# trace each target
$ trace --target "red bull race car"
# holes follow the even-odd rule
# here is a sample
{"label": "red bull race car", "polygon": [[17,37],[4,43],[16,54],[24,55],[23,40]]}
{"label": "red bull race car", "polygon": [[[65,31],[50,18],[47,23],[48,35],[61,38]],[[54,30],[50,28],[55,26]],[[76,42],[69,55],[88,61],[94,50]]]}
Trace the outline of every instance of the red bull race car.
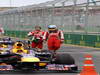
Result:
{"label": "red bull race car", "polygon": [[0,52],[0,71],[7,71],[7,70],[11,71],[18,70],[16,71],[21,70],[19,71],[23,70],[30,71],[28,70],[37,71],[45,70],[48,71],[66,71],[77,72],[78,70],[78,68],[76,64],[75,66],[75,61],[73,57],[69,54],[63,53],[64,54],[58,53],[54,54],[51,52],[47,50],[45,50],[41,52],[37,52],[36,49],[30,48],[25,49],[25,44],[23,42],[19,41],[17,43],[16,41],[14,45],[13,45],[11,50],[3,51]]}

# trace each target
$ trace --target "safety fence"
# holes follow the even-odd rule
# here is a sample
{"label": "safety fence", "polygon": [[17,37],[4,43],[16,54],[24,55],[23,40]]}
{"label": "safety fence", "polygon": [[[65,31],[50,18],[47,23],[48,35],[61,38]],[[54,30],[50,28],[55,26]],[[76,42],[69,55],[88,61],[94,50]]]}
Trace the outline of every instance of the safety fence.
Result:
{"label": "safety fence", "polygon": [[[91,4],[91,0],[52,0],[47,2],[34,5],[31,5],[17,8],[13,9],[10,9],[5,11],[1,11],[0,14],[0,27],[2,27],[6,30],[9,30],[24,31],[28,29],[28,30],[32,30],[35,25],[40,25],[43,29],[44,31],[49,24],[53,24],[58,25],[56,26],[62,30],[64,30],[64,32],[76,32],[93,33],[100,33],[100,20],[99,22],[100,16],[100,6],[97,4],[100,4],[100,2],[96,2],[94,3],[93,1],[92,5],[93,4],[92,6]],[[86,1],[90,1],[89,3]],[[96,1],[98,0],[94,0]],[[80,3],[81,2],[83,3]],[[83,6],[80,6],[81,5]]]}

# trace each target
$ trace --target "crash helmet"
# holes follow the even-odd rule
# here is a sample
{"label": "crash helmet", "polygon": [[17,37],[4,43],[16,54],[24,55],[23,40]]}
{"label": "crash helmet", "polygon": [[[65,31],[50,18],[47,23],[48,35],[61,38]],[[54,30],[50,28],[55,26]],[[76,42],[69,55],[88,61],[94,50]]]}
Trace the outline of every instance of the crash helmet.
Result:
{"label": "crash helmet", "polygon": [[57,30],[57,26],[55,25],[48,25],[48,30]]}
{"label": "crash helmet", "polygon": [[16,43],[15,41],[14,48],[23,48],[24,46],[24,44],[22,42],[18,41]]}

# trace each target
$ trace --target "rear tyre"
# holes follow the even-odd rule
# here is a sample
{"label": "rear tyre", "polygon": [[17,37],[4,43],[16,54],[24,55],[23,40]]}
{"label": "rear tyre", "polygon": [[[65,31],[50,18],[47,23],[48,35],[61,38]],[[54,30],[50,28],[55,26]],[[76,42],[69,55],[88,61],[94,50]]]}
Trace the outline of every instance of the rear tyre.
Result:
{"label": "rear tyre", "polygon": [[69,54],[58,54],[56,55],[55,64],[63,64],[70,65],[75,64],[74,58]]}

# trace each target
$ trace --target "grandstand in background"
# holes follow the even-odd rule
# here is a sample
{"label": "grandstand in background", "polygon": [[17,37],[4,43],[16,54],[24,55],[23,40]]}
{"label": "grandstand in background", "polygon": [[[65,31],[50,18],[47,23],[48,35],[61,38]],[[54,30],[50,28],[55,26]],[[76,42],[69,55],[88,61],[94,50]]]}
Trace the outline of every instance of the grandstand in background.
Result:
{"label": "grandstand in background", "polygon": [[0,7],[0,11],[4,11],[10,9],[17,8],[15,7]]}

